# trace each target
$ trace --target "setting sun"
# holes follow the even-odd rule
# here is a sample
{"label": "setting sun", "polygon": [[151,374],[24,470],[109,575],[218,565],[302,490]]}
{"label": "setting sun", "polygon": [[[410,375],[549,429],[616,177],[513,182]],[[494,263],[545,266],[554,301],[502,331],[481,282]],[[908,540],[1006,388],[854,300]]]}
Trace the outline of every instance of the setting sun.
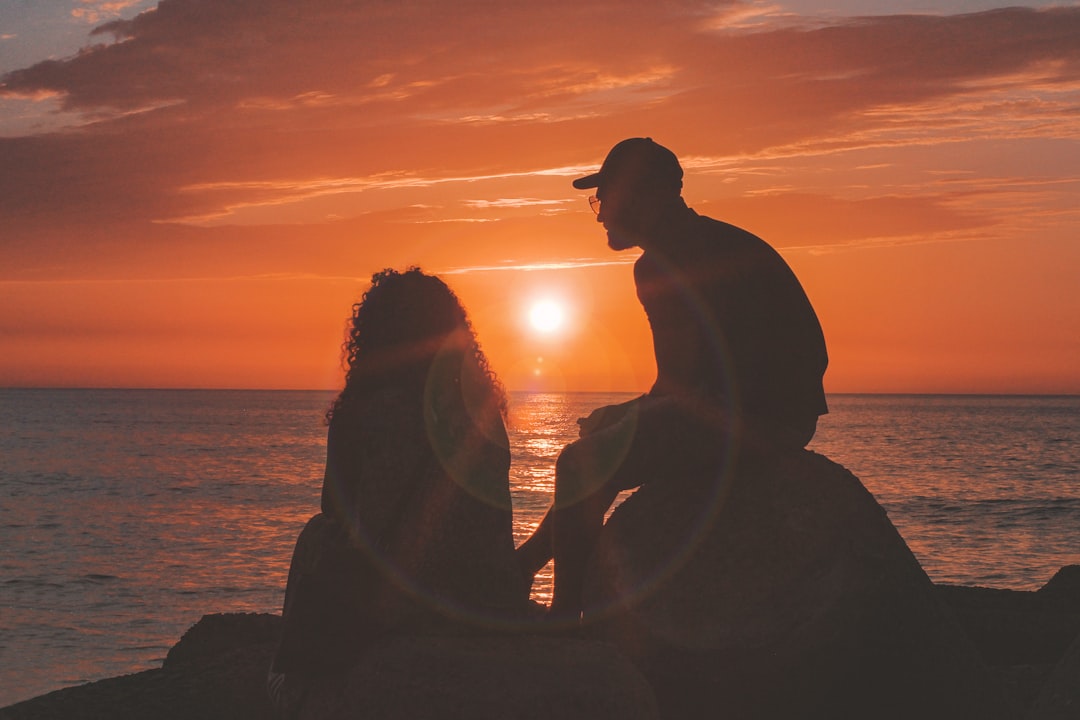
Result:
{"label": "setting sun", "polygon": [[536,331],[546,334],[553,333],[561,329],[564,324],[565,314],[562,305],[552,300],[546,299],[535,302],[532,306],[529,313],[530,324]]}

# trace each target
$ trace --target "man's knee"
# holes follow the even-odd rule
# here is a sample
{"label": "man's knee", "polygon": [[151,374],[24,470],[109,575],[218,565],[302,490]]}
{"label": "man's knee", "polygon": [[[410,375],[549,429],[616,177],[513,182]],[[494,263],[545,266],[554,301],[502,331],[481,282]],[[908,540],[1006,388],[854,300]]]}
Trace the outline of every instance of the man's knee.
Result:
{"label": "man's knee", "polygon": [[581,448],[580,441],[567,445],[557,458],[555,468],[555,504],[559,507],[569,506],[581,501],[585,497],[590,494],[590,488],[598,484],[597,480],[590,477],[585,459],[586,449]]}
{"label": "man's knee", "polygon": [[566,446],[556,461],[555,494],[555,506],[564,507],[588,501],[592,503],[610,503],[618,492],[615,478],[618,468],[617,464],[607,461],[602,446],[588,440],[580,440]]}

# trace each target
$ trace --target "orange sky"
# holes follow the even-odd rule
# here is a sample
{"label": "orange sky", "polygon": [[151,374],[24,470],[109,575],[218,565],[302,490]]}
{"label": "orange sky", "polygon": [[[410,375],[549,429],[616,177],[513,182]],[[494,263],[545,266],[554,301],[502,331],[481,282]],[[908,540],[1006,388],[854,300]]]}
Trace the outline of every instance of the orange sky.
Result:
{"label": "orange sky", "polygon": [[[821,319],[830,351],[828,392],[1080,392],[1080,6],[1000,9],[964,14],[811,15],[802,2],[441,2],[166,0],[152,11],[97,27],[80,54],[0,69],[0,386],[335,388],[341,380],[339,348],[345,319],[373,270],[415,264],[444,276],[465,302],[493,367],[511,389],[641,390],[652,382],[651,343],[630,277],[634,253],[612,253],[573,177],[595,168],[611,145],[624,137],[649,135],[678,153],[686,171],[684,196],[700,212],[748,228],[778,248],[799,276]],[[531,301],[559,297],[568,315],[563,330],[542,336],[526,321]]]}

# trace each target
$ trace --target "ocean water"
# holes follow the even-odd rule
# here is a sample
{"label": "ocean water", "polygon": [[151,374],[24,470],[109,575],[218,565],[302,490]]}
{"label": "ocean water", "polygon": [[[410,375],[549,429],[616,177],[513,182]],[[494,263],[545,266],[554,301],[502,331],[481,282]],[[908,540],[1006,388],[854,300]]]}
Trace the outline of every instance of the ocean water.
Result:
{"label": "ocean water", "polygon": [[[168,649],[190,625],[208,612],[279,612],[293,543],[306,519],[318,509],[325,447],[323,414],[333,396],[327,392],[85,390],[0,390],[0,707],[62,687],[159,666]],[[874,494],[935,582],[1035,590],[1063,564],[1080,563],[1080,397],[837,395],[810,446],[852,470]],[[511,475],[517,541],[529,536],[550,501],[555,457],[578,433],[574,420],[598,406],[628,399],[632,394],[512,394],[510,425],[513,459]],[[550,595],[550,567],[537,578],[533,597],[544,602]]]}

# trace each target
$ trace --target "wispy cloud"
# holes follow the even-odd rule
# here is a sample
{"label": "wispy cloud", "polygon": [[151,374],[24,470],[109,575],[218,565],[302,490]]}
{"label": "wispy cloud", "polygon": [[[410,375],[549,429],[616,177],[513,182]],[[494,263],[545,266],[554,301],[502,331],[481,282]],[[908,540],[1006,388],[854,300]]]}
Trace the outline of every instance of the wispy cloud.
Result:
{"label": "wispy cloud", "polygon": [[817,256],[864,250],[869,250],[896,247],[985,242],[990,239],[1000,239],[1003,234],[980,231],[960,231],[867,237],[840,243],[808,245],[778,249],[782,255],[792,256],[804,253]]}
{"label": "wispy cloud", "polygon": [[637,259],[639,253],[628,254],[606,259],[590,258],[581,258],[547,262],[517,262],[510,260],[500,264],[490,265],[476,265],[464,267],[449,267],[438,269],[437,273],[443,275],[460,275],[478,273],[505,272],[528,272],[577,269],[632,265]]}
{"label": "wispy cloud", "polygon": [[748,2],[733,3],[721,6],[702,23],[702,28],[709,31],[762,31],[794,24],[806,27],[813,21],[788,10],[782,4],[755,0]]}
{"label": "wispy cloud", "polygon": [[493,200],[464,200],[462,203],[469,207],[480,209],[516,208],[540,206],[559,206],[568,204],[574,201],[568,199],[554,200],[548,199],[526,198],[501,198]]}
{"label": "wispy cloud", "polygon": [[79,5],[71,10],[72,17],[90,24],[96,24],[103,21],[119,17],[124,10],[144,4],[144,0],[79,0]]}
{"label": "wispy cloud", "polygon": [[[403,171],[382,173],[374,176],[268,180],[234,180],[197,183],[181,187],[180,192],[198,194],[246,194],[250,198],[243,201],[227,202],[217,210],[205,214],[170,218],[157,221],[193,224],[212,223],[231,216],[241,210],[263,207],[273,207],[297,203],[321,197],[376,191],[429,188],[440,185],[458,184],[466,186],[489,181],[549,177],[572,177],[588,171],[591,166],[566,166],[554,168],[539,168],[534,170],[447,177],[425,177]],[[561,206],[573,201],[569,199],[562,200],[519,198],[503,198],[491,200],[462,200],[464,206],[482,209],[540,206]]]}
{"label": "wispy cloud", "polygon": [[50,286],[67,287],[84,285],[97,286],[116,286],[139,285],[158,286],[164,284],[174,284],[179,285],[215,283],[226,284],[241,282],[336,282],[359,283],[367,282],[368,278],[344,275],[335,275],[308,273],[287,273],[281,272],[241,275],[212,275],[176,277],[165,274],[139,277],[95,277],[20,279],[0,279],[0,286],[13,288]]}

